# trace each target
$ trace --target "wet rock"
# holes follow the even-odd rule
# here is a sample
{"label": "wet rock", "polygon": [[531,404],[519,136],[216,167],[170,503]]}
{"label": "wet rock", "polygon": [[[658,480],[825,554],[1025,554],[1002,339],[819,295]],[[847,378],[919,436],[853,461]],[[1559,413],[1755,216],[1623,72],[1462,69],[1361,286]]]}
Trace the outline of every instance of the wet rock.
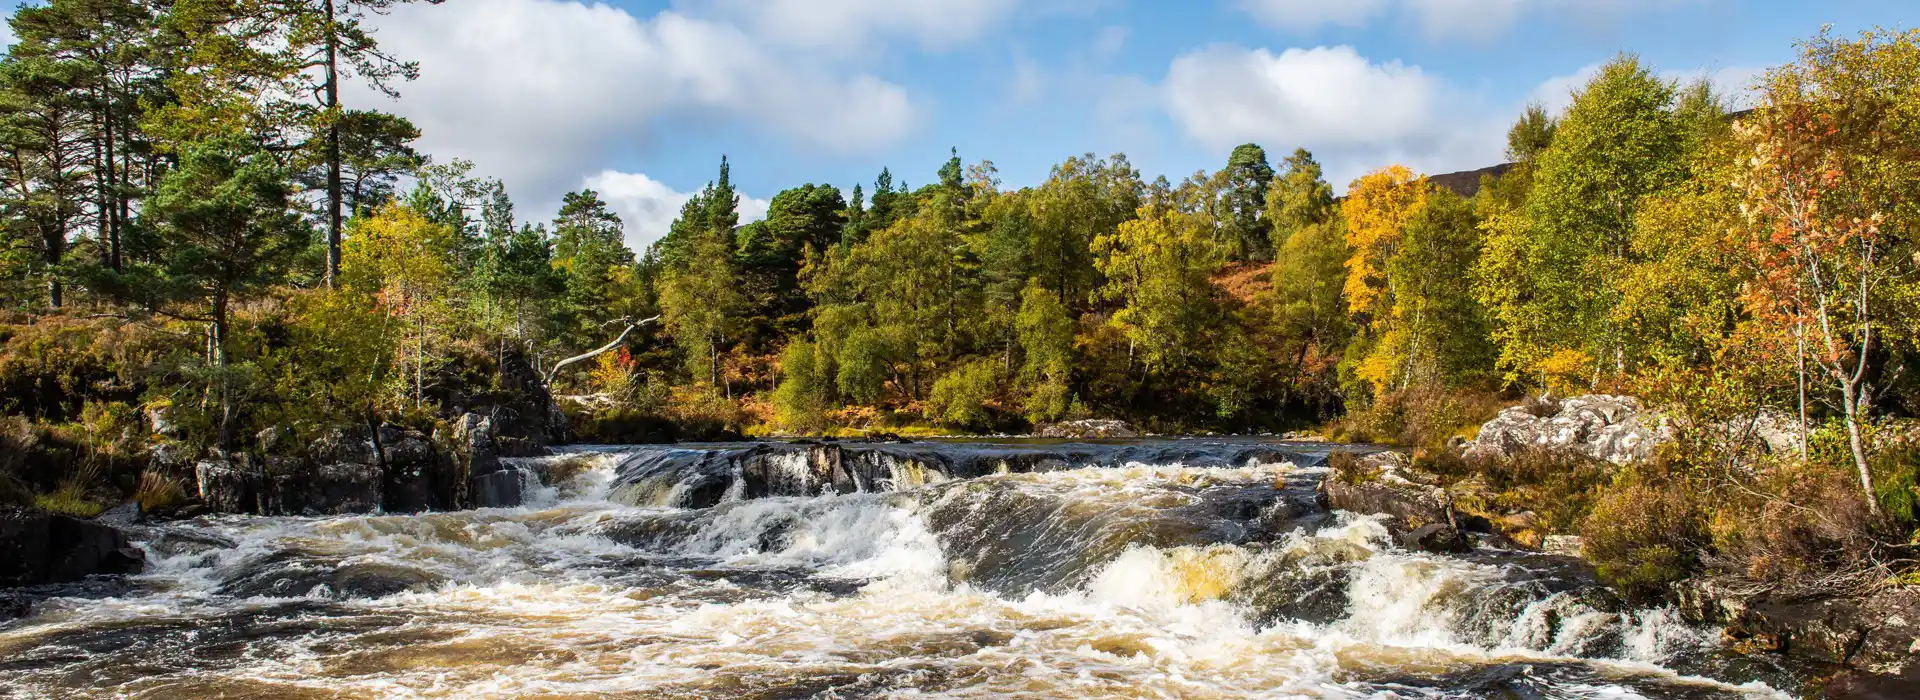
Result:
{"label": "wet rock", "polygon": [[1892,588],[1864,596],[1774,597],[1762,594],[1750,596],[1728,591],[1711,580],[1699,580],[1679,590],[1680,610],[1693,621],[1723,624],[1723,636],[1739,650],[1778,652],[1799,661],[1857,669],[1871,673],[1900,673],[1916,667],[1916,652],[1920,652],[1920,592],[1907,587]]}
{"label": "wet rock", "polygon": [[260,460],[264,465],[264,513],[292,515],[329,515],[377,512],[382,503],[381,465],[371,430],[360,425],[330,430],[309,444],[304,455],[288,454],[289,450],[265,442]]}
{"label": "wet rock", "polygon": [[95,522],[116,527],[122,527],[140,524],[146,519],[139,503],[135,501],[128,501],[105,511],[100,515],[94,518]]}
{"label": "wet rock", "polygon": [[1920,697],[1920,671],[1920,666],[1915,670],[1901,675],[1872,673],[1856,670],[1842,672],[1827,682],[1820,697],[1824,700],[1908,700]]}
{"label": "wet rock", "polygon": [[92,575],[114,575],[139,573],[145,565],[143,552],[129,543],[124,533],[109,525],[42,511],[11,507],[0,507],[0,587],[24,586],[78,581]]}
{"label": "wet rock", "polygon": [[1400,537],[1401,545],[1409,549],[1436,553],[1464,553],[1472,551],[1473,543],[1466,535],[1450,525],[1443,523],[1434,523],[1413,530]]}
{"label": "wet rock", "polygon": [[1035,434],[1039,437],[1049,438],[1094,439],[1113,439],[1136,438],[1140,436],[1138,431],[1132,426],[1123,421],[1111,419],[1084,419],[1041,425]]}
{"label": "wet rock", "polygon": [[448,480],[440,478],[441,464],[432,441],[425,433],[384,425],[378,430],[382,490],[381,501],[383,509],[388,512],[405,513],[423,512],[438,507],[449,509],[457,507],[455,490],[440,483]]}
{"label": "wet rock", "polygon": [[201,460],[194,465],[195,482],[198,497],[212,512],[261,514],[260,495],[264,474],[253,466],[247,455],[242,454],[225,457],[217,455]]}
{"label": "wet rock", "polygon": [[450,480],[464,483],[464,497],[455,499],[465,505],[475,507],[507,507],[520,505],[523,495],[524,475],[502,461],[502,447],[497,431],[499,425],[493,417],[467,412],[454,421],[449,442]]}
{"label": "wet rock", "polygon": [[1629,396],[1589,395],[1557,399],[1547,399],[1504,409],[1492,420],[1483,425],[1475,439],[1463,447],[1469,459],[1506,458],[1531,450],[1570,451],[1617,465],[1622,465],[1649,457],[1657,445],[1669,437],[1662,418],[1643,409],[1638,400]]}
{"label": "wet rock", "polygon": [[1452,523],[1449,497],[1443,488],[1422,482],[1425,478],[1407,468],[1405,455],[1393,452],[1380,452],[1343,461],[1321,484],[1328,507],[1366,515],[1387,515],[1389,528],[1399,532],[1407,532],[1434,524]]}
{"label": "wet rock", "polygon": [[519,506],[523,501],[525,478],[521,471],[516,468],[504,468],[491,473],[475,477],[471,481],[472,506],[478,508]]}
{"label": "wet rock", "polygon": [[441,582],[440,578],[428,572],[397,564],[377,562],[338,563],[302,551],[282,550],[250,562],[221,583],[220,592],[225,595],[248,597],[258,596],[275,597],[319,596],[339,599],[375,598],[429,588]]}

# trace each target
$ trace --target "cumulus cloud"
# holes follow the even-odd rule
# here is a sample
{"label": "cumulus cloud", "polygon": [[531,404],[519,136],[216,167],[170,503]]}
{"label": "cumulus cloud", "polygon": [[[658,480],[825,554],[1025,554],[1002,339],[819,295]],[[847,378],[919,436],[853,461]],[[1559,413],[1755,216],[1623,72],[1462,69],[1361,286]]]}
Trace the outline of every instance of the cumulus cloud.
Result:
{"label": "cumulus cloud", "polygon": [[1401,62],[1372,63],[1349,46],[1290,49],[1278,54],[1263,49],[1217,46],[1175,58],[1160,89],[1170,115],[1189,137],[1220,152],[1242,142],[1262,143],[1282,153],[1298,145],[1314,151],[1328,168],[1329,181],[1339,185],[1371,168],[1396,161],[1427,172],[1442,172],[1497,163],[1501,149],[1501,134],[1494,112],[1472,102],[1439,78]]}
{"label": "cumulus cloud", "polygon": [[1294,139],[1337,144],[1405,140],[1427,131],[1424,120],[1431,116],[1443,85],[1417,67],[1391,62],[1375,65],[1347,46],[1287,50],[1279,54],[1259,49],[1218,46],[1177,57],[1170,66],[1165,86],[1172,113],[1188,132],[1203,142],[1218,147],[1252,139]]}
{"label": "cumulus cloud", "polygon": [[[1729,67],[1660,71],[1660,78],[1686,85],[1704,77],[1732,109],[1742,109],[1754,106],[1759,98],[1752,89],[1755,81],[1765,74],[1765,68],[1735,66]],[[1600,71],[1602,64],[1595,63],[1584,66],[1572,73],[1549,78],[1531,91],[1529,96],[1530,102],[1539,104],[1552,114],[1561,114],[1571,105],[1574,95],[1585,87]]]}
{"label": "cumulus cloud", "polygon": [[[626,246],[638,254],[644,253],[652,243],[665,235],[682,207],[692,196],[693,192],[680,192],[642,173],[629,173],[608,169],[584,178],[583,186],[597,192],[623,220]],[[740,220],[743,224],[765,218],[769,205],[769,200],[750,197],[742,194],[739,206]]]}
{"label": "cumulus cloud", "polygon": [[949,49],[970,42],[1007,17],[1019,4],[1014,0],[682,0],[679,5],[693,11],[706,10],[737,20],[761,36],[789,45],[817,48],[858,48],[880,39],[896,36],[909,37],[928,49]]}
{"label": "cumulus cloud", "polygon": [[405,97],[391,104],[365,88],[352,98],[362,105],[381,105],[414,121],[424,132],[422,147],[438,156],[474,159],[485,174],[500,176],[517,195],[547,202],[625,149],[644,145],[664,121],[688,124],[715,120],[742,124],[816,151],[846,153],[882,148],[902,140],[918,123],[919,113],[902,86],[803,55],[776,52],[736,26],[668,11],[642,20],[617,7],[564,0],[465,0],[441,5],[407,4],[380,20],[378,37],[387,50],[420,62],[420,79],[401,86]]}

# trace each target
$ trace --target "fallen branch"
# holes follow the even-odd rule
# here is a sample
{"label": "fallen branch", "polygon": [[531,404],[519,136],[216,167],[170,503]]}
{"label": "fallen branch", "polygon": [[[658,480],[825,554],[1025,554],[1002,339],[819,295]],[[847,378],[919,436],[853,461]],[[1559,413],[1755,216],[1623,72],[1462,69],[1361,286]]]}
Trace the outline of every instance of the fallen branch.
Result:
{"label": "fallen branch", "polygon": [[656,316],[629,323],[617,338],[605,345],[585,353],[564,359],[558,362],[549,369],[545,378],[545,382],[550,388],[558,372],[565,366],[590,359],[618,347],[631,332],[642,325],[659,320],[659,316]]}

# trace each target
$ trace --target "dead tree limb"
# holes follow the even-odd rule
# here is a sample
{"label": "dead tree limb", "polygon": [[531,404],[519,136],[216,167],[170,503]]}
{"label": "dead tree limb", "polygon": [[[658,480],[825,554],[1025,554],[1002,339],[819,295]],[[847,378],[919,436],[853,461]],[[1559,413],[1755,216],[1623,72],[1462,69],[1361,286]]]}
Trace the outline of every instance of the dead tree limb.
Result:
{"label": "dead tree limb", "polygon": [[545,378],[545,383],[550,387],[558,372],[565,366],[590,359],[609,351],[619,346],[631,332],[641,326],[660,319],[656,316],[629,323],[619,336],[607,344],[585,353],[564,359],[556,363],[549,369]]}

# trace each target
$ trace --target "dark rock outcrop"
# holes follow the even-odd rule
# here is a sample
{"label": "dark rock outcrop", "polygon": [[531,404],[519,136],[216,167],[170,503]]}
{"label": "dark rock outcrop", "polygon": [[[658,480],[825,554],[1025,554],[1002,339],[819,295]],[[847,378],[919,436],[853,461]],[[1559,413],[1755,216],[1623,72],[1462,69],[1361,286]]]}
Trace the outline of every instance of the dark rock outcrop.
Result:
{"label": "dark rock outcrop", "polygon": [[1434,523],[1413,530],[1400,537],[1401,545],[1409,549],[1437,553],[1464,553],[1472,551],[1474,544],[1468,536],[1448,523]]}
{"label": "dark rock outcrop", "polygon": [[110,525],[42,511],[11,507],[0,507],[0,587],[26,586],[77,581],[93,575],[117,575],[137,573],[144,568],[144,553],[129,543],[124,533]]}
{"label": "dark rock outcrop", "polygon": [[1711,580],[1697,580],[1677,591],[1682,613],[1698,623],[1722,625],[1724,638],[1738,651],[1781,654],[1790,659],[1820,667],[1846,669],[1849,685],[1861,689],[1855,694],[1828,697],[1875,697],[1865,690],[1899,685],[1887,676],[1920,673],[1920,597],[1920,591],[1905,587],[1888,589],[1863,597],[1778,597],[1767,595],[1745,595],[1725,590]]}

